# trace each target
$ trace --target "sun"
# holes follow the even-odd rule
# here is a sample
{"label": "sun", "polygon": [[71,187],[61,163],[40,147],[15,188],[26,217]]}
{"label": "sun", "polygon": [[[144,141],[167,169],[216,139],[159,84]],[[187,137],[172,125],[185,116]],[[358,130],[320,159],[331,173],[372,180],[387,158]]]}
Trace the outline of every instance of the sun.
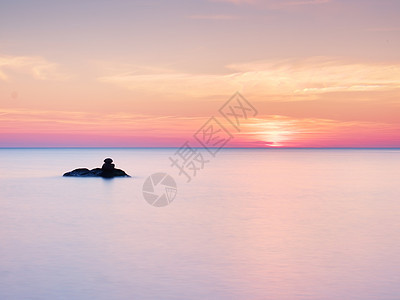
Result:
{"label": "sun", "polygon": [[286,146],[284,142],[289,140],[289,137],[293,134],[291,131],[285,130],[272,130],[263,133],[262,140],[268,143],[269,146],[274,147],[281,147]]}

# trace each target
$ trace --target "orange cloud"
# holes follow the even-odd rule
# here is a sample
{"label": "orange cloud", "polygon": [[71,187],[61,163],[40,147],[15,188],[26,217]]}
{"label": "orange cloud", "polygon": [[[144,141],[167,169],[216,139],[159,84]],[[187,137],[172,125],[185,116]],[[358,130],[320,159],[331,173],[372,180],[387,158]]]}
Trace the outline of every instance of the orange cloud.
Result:
{"label": "orange cloud", "polygon": [[1,55],[0,53],[0,79],[6,81],[10,79],[10,72],[19,72],[31,75],[34,78],[40,80],[64,80],[69,78],[70,76],[64,73],[59,70],[59,65],[55,63],[47,61],[47,60],[41,57],[29,56],[19,56]]}
{"label": "orange cloud", "polygon": [[[182,117],[130,114],[123,113],[117,114],[108,114],[54,111],[0,110],[0,146],[23,146],[25,142],[31,145],[60,146],[171,146],[177,147],[190,138],[209,117]],[[222,117],[218,116],[223,126],[231,132],[234,138],[227,146],[231,147],[396,147],[400,147],[400,124],[394,124],[379,122],[344,121],[316,118],[296,118],[280,115],[269,115],[258,118],[251,118],[242,123],[240,132],[236,132]]]}
{"label": "orange cloud", "polygon": [[102,82],[108,82],[132,90],[146,91],[154,94],[173,95],[204,96],[229,94],[236,90],[244,92],[248,95],[260,96],[277,95],[291,95],[294,99],[298,96],[305,96],[312,100],[312,95],[337,92],[383,91],[400,88],[400,65],[394,64],[382,64],[348,63],[336,59],[321,57],[315,57],[302,60],[264,61],[258,61],[245,63],[231,64],[226,67],[230,72],[222,75],[210,74],[190,74],[173,71],[158,73],[132,73],[112,74],[98,78]]}
{"label": "orange cloud", "polygon": [[[0,146],[10,140],[14,140],[13,136],[20,137],[28,137],[31,142],[35,136],[39,138],[48,137],[47,144],[74,143],[78,140],[84,142],[86,137],[88,142],[97,137],[100,142],[100,137],[104,136],[103,144],[96,144],[100,147],[106,143],[108,146],[110,141],[118,141],[125,145],[129,146],[128,140],[131,146],[139,145],[145,146],[150,140],[152,145],[162,146],[161,141],[168,142],[168,137],[174,142],[190,137],[198,125],[204,119],[196,117],[184,117],[130,114],[126,113],[110,114],[76,112],[35,110],[24,110],[0,109]],[[118,146],[118,143],[113,145]]]}

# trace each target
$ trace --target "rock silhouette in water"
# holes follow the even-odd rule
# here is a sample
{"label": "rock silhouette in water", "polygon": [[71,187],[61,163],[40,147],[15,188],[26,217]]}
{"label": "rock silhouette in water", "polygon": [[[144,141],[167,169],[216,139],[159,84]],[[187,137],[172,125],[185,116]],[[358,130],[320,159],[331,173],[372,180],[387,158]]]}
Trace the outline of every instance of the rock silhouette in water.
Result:
{"label": "rock silhouette in water", "polygon": [[115,169],[115,164],[111,163],[114,161],[110,158],[106,158],[104,161],[104,163],[102,167],[102,170],[105,171],[111,171]]}
{"label": "rock silhouette in water", "polygon": [[115,166],[112,162],[114,161],[110,158],[106,158],[102,167],[102,176],[107,178],[114,177]]}
{"label": "rock silhouette in water", "polygon": [[115,166],[112,162],[114,161],[110,158],[106,158],[102,167],[103,168],[97,168],[90,170],[86,168],[79,168],[69,172],[66,173],[62,176],[71,177],[101,177],[105,178],[122,177],[131,177],[123,171],[123,170],[115,168]]}

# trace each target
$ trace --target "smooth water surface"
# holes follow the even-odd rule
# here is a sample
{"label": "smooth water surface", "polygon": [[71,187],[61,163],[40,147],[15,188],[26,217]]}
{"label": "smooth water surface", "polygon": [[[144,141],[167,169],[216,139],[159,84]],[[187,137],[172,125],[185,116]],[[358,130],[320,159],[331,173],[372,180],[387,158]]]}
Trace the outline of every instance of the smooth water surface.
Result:
{"label": "smooth water surface", "polygon": [[[174,156],[175,149],[1,149],[2,161],[0,165],[0,299],[400,299],[400,150],[262,150],[224,149],[214,158],[203,154],[209,160],[189,184],[178,169],[170,166],[169,156]],[[178,185],[178,195],[169,206],[161,208],[150,206],[141,195],[143,181],[153,172],[166,172],[175,178]],[[65,172],[80,167],[99,167],[105,157],[112,157],[117,166],[133,176],[129,178],[68,178],[60,176]]]}

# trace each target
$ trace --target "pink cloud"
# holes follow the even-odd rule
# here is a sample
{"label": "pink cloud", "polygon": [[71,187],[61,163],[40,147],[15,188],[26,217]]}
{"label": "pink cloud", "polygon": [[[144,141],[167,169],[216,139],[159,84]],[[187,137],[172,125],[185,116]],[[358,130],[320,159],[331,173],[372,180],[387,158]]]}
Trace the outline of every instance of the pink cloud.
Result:
{"label": "pink cloud", "polygon": [[238,5],[244,4],[251,5],[255,5],[265,7],[272,9],[284,9],[285,7],[296,6],[304,6],[325,4],[334,1],[332,0],[297,0],[289,1],[269,0],[265,1],[259,0],[211,0],[209,1],[216,2],[224,2],[233,4]]}
{"label": "pink cloud", "polygon": [[231,15],[193,15],[188,17],[189,19],[200,20],[233,20],[240,19],[240,17],[239,16]]}

